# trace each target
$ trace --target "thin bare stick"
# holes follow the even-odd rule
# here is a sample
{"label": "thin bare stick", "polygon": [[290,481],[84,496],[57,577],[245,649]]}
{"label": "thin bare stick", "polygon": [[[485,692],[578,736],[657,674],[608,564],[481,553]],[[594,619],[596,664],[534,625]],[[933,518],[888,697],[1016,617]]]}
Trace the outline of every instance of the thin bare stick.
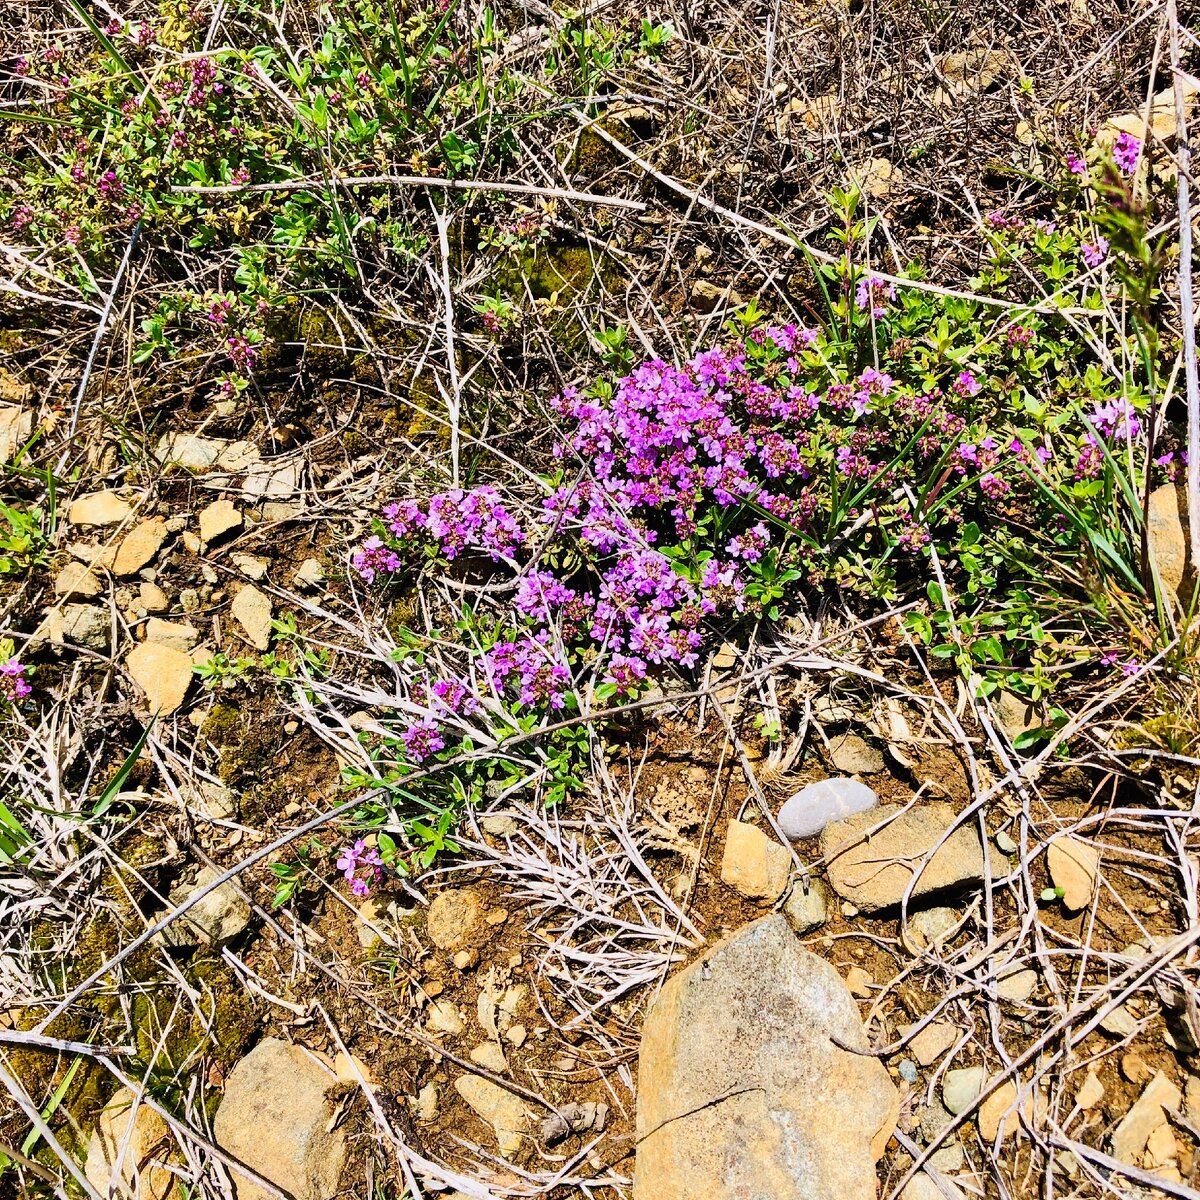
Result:
{"label": "thin bare stick", "polygon": [[424,187],[449,191],[474,191],[537,196],[641,212],[648,206],[643,202],[591,193],[514,182],[479,180],[456,180],[427,176],[405,175],[375,175],[355,177],[303,178],[291,180],[239,185],[175,185],[170,188],[172,193],[209,195],[285,191],[322,191],[334,186],[347,187],[368,186]]}
{"label": "thin bare stick", "polygon": [[1170,51],[1178,136],[1177,156],[1178,166],[1177,176],[1180,254],[1179,277],[1180,315],[1182,326],[1188,422],[1187,427],[1188,458],[1186,479],[1191,557],[1193,563],[1200,562],[1200,383],[1197,376],[1194,303],[1192,281],[1192,236],[1189,175],[1190,157],[1186,119],[1186,101],[1183,76],[1180,70],[1180,37],[1176,0],[1168,0],[1167,12],[1170,40]]}

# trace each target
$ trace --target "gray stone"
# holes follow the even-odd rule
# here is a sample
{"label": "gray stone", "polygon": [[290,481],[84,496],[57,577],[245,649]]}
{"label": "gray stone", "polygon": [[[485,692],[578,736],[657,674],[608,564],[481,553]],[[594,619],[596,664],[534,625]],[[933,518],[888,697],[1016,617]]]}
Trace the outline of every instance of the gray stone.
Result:
{"label": "gray stone", "polygon": [[1023,734],[1040,727],[1042,723],[1039,706],[1004,688],[998,692],[994,699],[994,707],[999,724],[1011,743]]}
{"label": "gray stone", "polygon": [[831,759],[834,767],[847,775],[862,774],[872,774],[884,771],[885,763],[882,753],[855,733],[845,733],[831,738],[829,747]]}
{"label": "gray stone", "polygon": [[465,1028],[464,1022],[456,1007],[450,1000],[435,999],[430,1006],[428,1021],[428,1027],[433,1032],[456,1036],[462,1034]]}
{"label": "gray stone", "polygon": [[873,1057],[842,1049],[838,1043],[866,1050],[868,1043],[857,1008],[833,966],[804,950],[782,916],[776,913],[741,928],[666,982],[646,1017],[640,1052],[634,1200],[694,1200],[699,1197],[769,1197],[773,1200],[876,1200],[875,1165],[894,1128],[900,1100],[884,1066]]}
{"label": "gray stone", "polygon": [[[865,913],[898,906],[919,870],[909,902],[948,891],[981,885],[984,877],[983,849],[973,822],[961,825],[941,841],[956,820],[955,811],[945,802],[930,802],[906,809],[896,804],[885,805],[828,826],[821,835],[821,851],[827,863],[829,880],[836,893]],[[890,817],[890,823],[867,838],[867,831]],[[923,858],[941,842],[940,847],[924,865]],[[1004,873],[997,863],[992,866],[997,875]]]}
{"label": "gray stone", "polygon": [[188,654],[199,642],[200,632],[191,624],[167,621],[157,617],[149,617],[145,627],[145,640],[149,643],[170,647]]}
{"label": "gray stone", "polygon": [[[222,946],[242,933],[250,922],[251,910],[232,881],[227,881],[209,892],[182,916],[171,923],[162,933],[167,944],[178,946],[205,945]],[[221,874],[215,868],[205,866],[192,884],[174,887],[169,894],[172,905],[177,907],[211,884]]]}
{"label": "gray stone", "polygon": [[1038,984],[1038,974],[1034,968],[1023,968],[1013,971],[1009,971],[997,979],[997,993],[1000,998],[1018,1003],[1027,1000],[1032,995]]}
{"label": "gray stone", "polygon": [[937,906],[909,915],[907,926],[911,939],[923,948],[937,944],[958,925],[960,918],[958,912],[953,908]]}
{"label": "gray stone", "polygon": [[90,568],[79,562],[71,562],[62,568],[55,577],[54,584],[55,595],[70,599],[88,599],[100,595],[101,587],[100,581]]}
{"label": "gray stone", "polygon": [[110,631],[110,620],[108,614],[98,607],[76,604],[66,604],[62,610],[61,634],[66,641],[100,652],[107,651]]}
{"label": "gray stone", "polygon": [[944,1107],[950,1114],[957,1116],[966,1110],[979,1096],[986,1081],[986,1070],[982,1067],[969,1067],[949,1070],[944,1077],[942,1087],[942,1099]]}
{"label": "gray stone", "polygon": [[781,830],[791,841],[819,834],[828,824],[877,807],[880,800],[870,787],[858,780],[842,777],[835,777],[806,785],[785,802],[779,811],[778,821]]}
{"label": "gray stone", "polygon": [[[268,1037],[233,1067],[226,1081],[224,1097],[214,1120],[214,1139],[225,1151],[298,1200],[328,1200],[338,1193],[340,1177],[347,1155],[347,1126],[336,1122],[337,1107],[326,1098],[326,1092],[336,1081],[333,1072],[297,1046]],[[237,1200],[274,1200],[272,1195],[231,1166]]]}
{"label": "gray stone", "polygon": [[797,934],[803,935],[823,925],[828,919],[830,896],[828,888],[821,880],[801,878],[794,886],[784,905],[783,912]]}
{"label": "gray stone", "polygon": [[9,463],[29,439],[32,432],[33,412],[14,405],[0,405],[0,465]]}

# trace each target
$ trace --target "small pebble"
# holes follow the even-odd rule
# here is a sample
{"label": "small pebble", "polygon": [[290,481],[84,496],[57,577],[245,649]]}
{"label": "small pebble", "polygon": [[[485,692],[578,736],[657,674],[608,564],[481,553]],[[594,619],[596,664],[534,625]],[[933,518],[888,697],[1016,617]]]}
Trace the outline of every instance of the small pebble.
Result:
{"label": "small pebble", "polygon": [[846,975],[846,983],[851,995],[860,998],[869,998],[875,982],[873,976],[863,968],[856,966],[849,969]]}
{"label": "small pebble", "polygon": [[957,1116],[966,1110],[980,1094],[986,1080],[986,1074],[983,1067],[971,1067],[951,1070],[945,1074],[942,1090],[942,1097],[945,1108],[952,1114]]}
{"label": "small pebble", "polygon": [[998,848],[1005,854],[1013,854],[1017,853],[1019,848],[1017,844],[1005,830],[1001,830],[996,833],[994,840]]}
{"label": "small pebble", "polygon": [[477,951],[473,949],[466,949],[458,952],[454,955],[453,963],[456,968],[461,971],[465,971],[477,965],[479,961],[479,956]]}
{"label": "small pebble", "polygon": [[906,1082],[910,1084],[915,1083],[918,1077],[918,1072],[915,1063],[908,1059],[902,1059],[898,1065],[898,1072],[901,1078]]}

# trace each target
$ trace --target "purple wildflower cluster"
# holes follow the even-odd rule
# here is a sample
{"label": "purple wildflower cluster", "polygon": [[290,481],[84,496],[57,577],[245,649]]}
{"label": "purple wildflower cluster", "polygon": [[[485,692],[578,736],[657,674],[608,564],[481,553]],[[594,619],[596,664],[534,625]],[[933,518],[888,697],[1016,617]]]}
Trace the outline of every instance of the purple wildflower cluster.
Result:
{"label": "purple wildflower cluster", "polygon": [[0,665],[0,700],[6,701],[11,704],[15,704],[29,696],[32,692],[32,688],[27,679],[25,667],[15,659],[10,659]]}
{"label": "purple wildflower cluster", "polygon": [[1113,150],[1113,161],[1121,172],[1126,175],[1132,175],[1136,169],[1141,154],[1142,144],[1139,138],[1125,132],[1121,132],[1114,143]]}
{"label": "purple wildflower cluster", "polygon": [[378,850],[367,847],[363,839],[358,839],[349,847],[344,849],[336,862],[336,866],[348,882],[352,893],[357,896],[364,897],[369,893],[371,883],[381,880],[383,863]]}

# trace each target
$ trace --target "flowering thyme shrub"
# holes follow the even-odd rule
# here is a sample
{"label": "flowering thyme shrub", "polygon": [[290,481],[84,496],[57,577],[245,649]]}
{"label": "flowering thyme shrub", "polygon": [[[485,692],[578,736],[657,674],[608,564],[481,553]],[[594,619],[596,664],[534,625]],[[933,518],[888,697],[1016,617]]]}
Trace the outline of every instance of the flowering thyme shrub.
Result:
{"label": "flowering thyme shrub", "polygon": [[[1143,487],[1173,476],[1182,463],[1159,411],[1156,337],[1143,323],[1127,330],[1103,319],[1107,304],[1151,285],[1142,242],[1129,231],[1148,211],[1129,179],[1140,149],[1128,142],[1068,164],[1068,205],[1055,215],[990,214],[984,226],[993,252],[974,287],[1000,303],[901,286],[856,261],[871,232],[856,216],[854,192],[832,196],[844,259],[820,271],[829,317],[819,325],[769,324],[750,306],[725,341],[679,363],[644,361],[622,378],[566,388],[551,404],[561,423],[557,473],[547,475],[530,519],[491,484],[394,502],[351,561],[363,579],[376,585],[426,569],[482,573],[503,602],[461,618],[454,639],[441,637],[436,671],[416,634],[397,653],[410,669],[395,736],[377,749],[379,772],[400,787],[411,768],[454,760],[463,750],[492,745],[496,755],[425,781],[422,801],[444,814],[489,786],[533,786],[551,803],[572,788],[586,741],[567,717],[611,709],[641,695],[664,670],[694,672],[708,645],[735,632],[738,622],[777,621],[793,606],[824,593],[864,606],[916,600],[905,620],[910,634],[957,667],[983,695],[1005,685],[1038,698],[1077,669],[1137,671],[1147,632],[1145,598],[1157,595],[1138,558]],[[544,729],[544,770],[524,780],[504,758],[504,739]]]}

